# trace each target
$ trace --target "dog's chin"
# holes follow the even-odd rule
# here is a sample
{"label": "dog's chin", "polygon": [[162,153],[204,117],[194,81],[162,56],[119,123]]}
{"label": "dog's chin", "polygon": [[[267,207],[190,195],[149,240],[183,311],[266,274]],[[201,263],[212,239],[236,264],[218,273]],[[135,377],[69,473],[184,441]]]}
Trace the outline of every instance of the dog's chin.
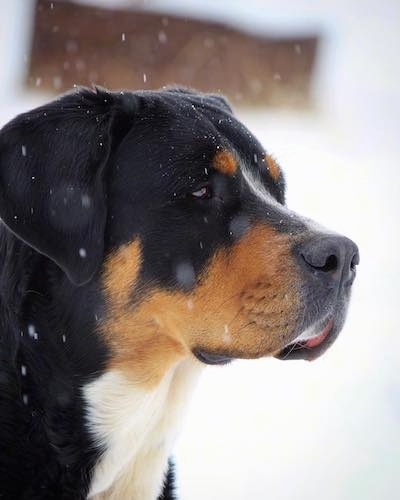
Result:
{"label": "dog's chin", "polygon": [[201,349],[194,349],[193,352],[194,356],[201,362],[208,365],[225,365],[231,362],[234,358],[224,354],[212,353],[208,351]]}
{"label": "dog's chin", "polygon": [[[272,353],[264,354],[282,360],[306,360],[311,361],[321,356],[334,342],[338,336],[344,324],[346,308],[344,308],[335,314],[331,314],[316,322],[311,326],[304,330],[289,343]],[[252,359],[264,356],[259,353],[256,355],[245,355],[236,353],[222,352],[214,352],[198,347],[192,351],[194,356],[201,362],[208,365],[225,365],[236,359]]]}
{"label": "dog's chin", "polygon": [[[339,320],[336,322],[333,318],[328,318],[313,327],[309,328],[295,339],[295,340],[287,345],[282,349],[274,353],[273,357],[282,360],[306,360],[311,361],[321,356],[333,343],[340,332],[343,322]],[[209,365],[225,365],[237,358],[228,354],[216,353],[201,349],[196,349],[192,351],[194,355],[201,363]],[[241,358],[244,356],[238,356]]]}

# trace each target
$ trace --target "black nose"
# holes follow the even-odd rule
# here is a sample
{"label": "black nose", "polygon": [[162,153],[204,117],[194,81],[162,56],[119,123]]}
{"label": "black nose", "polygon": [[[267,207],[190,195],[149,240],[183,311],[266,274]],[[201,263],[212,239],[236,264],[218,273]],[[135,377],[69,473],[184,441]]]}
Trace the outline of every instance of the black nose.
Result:
{"label": "black nose", "polygon": [[359,254],[357,245],[347,237],[330,235],[328,236],[317,236],[303,244],[299,249],[299,253],[308,270],[332,287],[340,285],[347,286],[351,285],[355,276],[355,269],[359,261]]}

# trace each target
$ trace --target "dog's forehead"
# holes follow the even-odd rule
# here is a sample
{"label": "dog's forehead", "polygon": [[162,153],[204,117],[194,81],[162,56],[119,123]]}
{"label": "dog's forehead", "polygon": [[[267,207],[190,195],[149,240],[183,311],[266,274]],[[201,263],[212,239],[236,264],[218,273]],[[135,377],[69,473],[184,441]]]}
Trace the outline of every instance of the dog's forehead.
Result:
{"label": "dog's forehead", "polygon": [[176,140],[180,142],[187,141],[195,142],[199,141],[205,145],[216,146],[231,143],[237,150],[260,149],[260,144],[247,128],[236,118],[228,108],[216,105],[212,96],[196,94],[180,94],[165,92],[154,95],[150,94],[145,96],[139,121],[144,124],[151,123],[151,131],[155,132],[168,131],[168,141]]}
{"label": "dog's forehead", "polygon": [[[161,162],[163,166],[181,161],[189,161],[188,166],[203,168],[207,164],[216,171],[230,176],[239,172],[242,165],[246,165],[251,169],[258,168],[270,170],[271,176],[275,181],[278,176],[277,163],[272,171],[269,167],[268,157],[263,147],[250,131],[226,108],[216,105],[214,99],[208,100],[207,95],[177,94],[166,93],[158,94],[156,101],[150,96],[149,101],[142,109],[142,114],[137,126],[145,128],[141,133],[151,146],[151,153],[163,155]],[[130,139],[135,142],[135,132]]]}

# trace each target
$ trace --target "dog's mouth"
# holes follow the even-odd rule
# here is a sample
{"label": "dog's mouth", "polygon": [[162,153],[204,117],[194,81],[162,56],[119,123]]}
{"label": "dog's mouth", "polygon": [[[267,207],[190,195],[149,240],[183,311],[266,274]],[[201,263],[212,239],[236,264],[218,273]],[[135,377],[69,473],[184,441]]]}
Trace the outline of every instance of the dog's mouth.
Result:
{"label": "dog's mouth", "polygon": [[332,318],[329,318],[322,323],[322,326],[314,328],[314,332],[301,335],[293,342],[289,344],[280,351],[274,354],[274,357],[281,360],[287,360],[300,359],[312,361],[324,353],[329,346],[333,343],[339,332],[339,328],[337,328]]}
{"label": "dog's mouth", "polygon": [[[327,318],[297,337],[294,341],[290,343],[278,352],[273,353],[273,357],[282,360],[290,360],[299,359],[311,361],[322,355],[334,341],[340,332],[340,321],[335,322],[332,318]],[[193,350],[194,356],[201,362],[208,365],[226,365],[236,358],[225,353],[215,353],[198,348]]]}

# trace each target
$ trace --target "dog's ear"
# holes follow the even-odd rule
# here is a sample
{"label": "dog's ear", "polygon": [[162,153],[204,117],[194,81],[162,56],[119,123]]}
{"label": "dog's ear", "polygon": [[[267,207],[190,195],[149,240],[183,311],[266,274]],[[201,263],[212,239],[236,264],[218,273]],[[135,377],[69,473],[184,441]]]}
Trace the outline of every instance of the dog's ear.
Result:
{"label": "dog's ear", "polygon": [[[106,215],[106,197],[104,181],[105,169],[115,141],[114,128],[120,134],[126,123],[120,120],[122,96],[101,90],[82,89],[73,93],[67,94],[48,104],[18,116],[0,131],[0,217],[12,232],[26,243],[56,262],[74,284],[83,284],[92,278],[103,258]],[[127,109],[131,113],[133,93],[130,100],[126,94]]]}

